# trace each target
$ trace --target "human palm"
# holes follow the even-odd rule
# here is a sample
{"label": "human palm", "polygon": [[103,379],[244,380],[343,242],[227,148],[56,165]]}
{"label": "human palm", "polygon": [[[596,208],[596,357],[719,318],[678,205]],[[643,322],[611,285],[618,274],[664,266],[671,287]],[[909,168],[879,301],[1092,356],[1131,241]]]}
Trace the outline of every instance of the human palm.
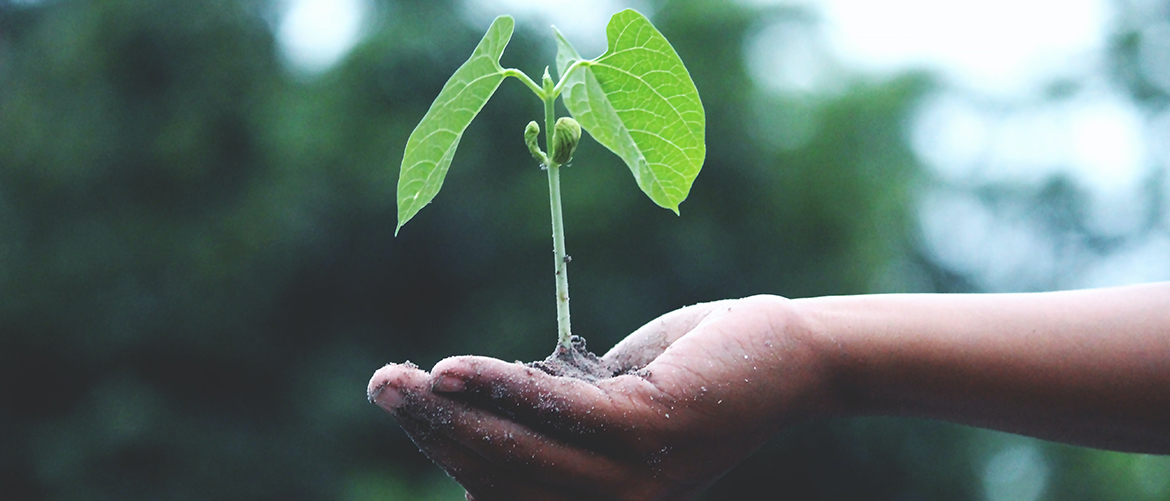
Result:
{"label": "human palm", "polygon": [[470,500],[586,500],[593,499],[658,500],[690,499],[762,444],[783,425],[827,412],[826,376],[810,337],[786,300],[772,295],[694,305],[666,314],[634,332],[602,357],[620,368],[619,376],[593,383],[549,375],[531,367],[484,357],[453,357],[438,363],[429,374],[411,366],[391,365],[378,371],[370,384],[370,398],[393,415],[422,450],[466,488]]}

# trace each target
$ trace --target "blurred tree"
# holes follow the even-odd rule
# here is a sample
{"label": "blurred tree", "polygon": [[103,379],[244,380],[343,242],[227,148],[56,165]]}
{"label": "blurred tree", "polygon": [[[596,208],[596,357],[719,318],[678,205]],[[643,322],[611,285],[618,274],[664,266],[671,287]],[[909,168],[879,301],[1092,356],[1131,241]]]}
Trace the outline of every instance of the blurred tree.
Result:
{"label": "blurred tree", "polygon": [[[540,114],[539,104],[516,81],[506,83],[464,137],[439,202],[394,240],[394,189],[402,145],[434,96],[482,35],[457,1],[381,1],[369,35],[337,68],[309,78],[283,66],[269,24],[277,5],[260,0],[64,0],[0,3],[0,456],[0,492],[13,499],[457,499],[460,493],[361,392],[380,363],[410,359],[425,366],[454,353],[476,353],[512,359],[540,359],[553,348],[555,327],[545,180],[521,143],[523,125]],[[574,324],[600,352],[648,319],[687,303],[759,293],[798,296],[897,289],[905,285],[889,270],[915,260],[910,213],[919,170],[900,130],[908,108],[934,84],[924,76],[848,81],[839,95],[794,97],[767,93],[749,79],[742,56],[746,36],[761,23],[798,13],[790,7],[761,9],[711,0],[651,4],[655,23],[676,45],[701,91],[708,117],[708,161],[679,217],[654,206],[638,191],[621,161],[587,138],[564,176],[568,245],[573,256]],[[808,425],[788,432],[712,489],[706,499],[738,499],[779,482],[810,499],[962,499],[978,497],[982,457],[971,447],[988,436],[941,424],[878,419]],[[554,60],[550,32],[521,24],[502,62],[535,75]],[[1053,463],[1053,480],[1081,486],[1076,457],[1091,455],[1076,448]],[[1148,481],[1090,488],[1098,500],[1163,485]],[[1118,471],[1158,467],[1138,457],[1106,455]]]}

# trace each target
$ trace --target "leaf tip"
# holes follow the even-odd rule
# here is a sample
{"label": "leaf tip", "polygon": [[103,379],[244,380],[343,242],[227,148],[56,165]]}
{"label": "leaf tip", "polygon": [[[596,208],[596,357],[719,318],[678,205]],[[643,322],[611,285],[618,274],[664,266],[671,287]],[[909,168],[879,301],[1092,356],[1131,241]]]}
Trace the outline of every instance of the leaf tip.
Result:
{"label": "leaf tip", "polygon": [[558,48],[561,44],[568,45],[571,49],[571,46],[567,40],[564,36],[555,25],[550,26],[554,30],[554,35],[558,42]]}
{"label": "leaf tip", "polygon": [[397,237],[400,231],[414,216],[418,212],[410,213],[404,212],[404,210],[400,208],[396,226],[394,232],[394,236]]}

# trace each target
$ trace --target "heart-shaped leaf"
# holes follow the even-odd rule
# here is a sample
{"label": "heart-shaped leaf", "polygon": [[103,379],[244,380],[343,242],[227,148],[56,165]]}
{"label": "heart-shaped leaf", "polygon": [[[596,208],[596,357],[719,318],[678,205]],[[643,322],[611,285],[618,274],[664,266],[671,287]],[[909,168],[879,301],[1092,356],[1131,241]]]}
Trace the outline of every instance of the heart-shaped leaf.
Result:
{"label": "heart-shaped leaf", "polygon": [[504,70],[498,62],[513,33],[514,20],[507,16],[500,16],[495,19],[469,59],[450,77],[421,121],[409,137],[402,162],[397,189],[398,222],[395,233],[436,196],[441,187],[463,133],[505,78]]}
{"label": "heart-shaped leaf", "polygon": [[[633,174],[639,187],[656,203],[677,213],[679,205],[687,197],[705,159],[705,113],[694,83],[677,53],[661,33],[640,13],[628,9],[613,15],[607,27],[608,49],[606,53],[570,74],[562,92],[565,107],[593,138],[623,159]],[[573,62],[582,58],[558,31],[557,67],[561,77]]]}

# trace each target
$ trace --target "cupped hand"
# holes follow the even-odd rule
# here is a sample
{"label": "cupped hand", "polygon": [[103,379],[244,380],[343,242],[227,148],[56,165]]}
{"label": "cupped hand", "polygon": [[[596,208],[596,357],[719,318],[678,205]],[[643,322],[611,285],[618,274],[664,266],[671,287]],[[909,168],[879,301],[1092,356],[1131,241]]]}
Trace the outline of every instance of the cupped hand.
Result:
{"label": "cupped hand", "polygon": [[754,297],[700,304],[673,311],[641,327],[602,357],[620,368],[624,374],[594,383],[551,375],[524,365],[475,356],[447,358],[427,373],[409,365],[390,364],[376,372],[368,388],[370,399],[393,415],[421,449],[467,489],[469,500],[679,500],[692,498],[761,445],[784,425],[830,413],[833,407],[828,386],[831,380],[812,332],[788,300],[773,296]]}

